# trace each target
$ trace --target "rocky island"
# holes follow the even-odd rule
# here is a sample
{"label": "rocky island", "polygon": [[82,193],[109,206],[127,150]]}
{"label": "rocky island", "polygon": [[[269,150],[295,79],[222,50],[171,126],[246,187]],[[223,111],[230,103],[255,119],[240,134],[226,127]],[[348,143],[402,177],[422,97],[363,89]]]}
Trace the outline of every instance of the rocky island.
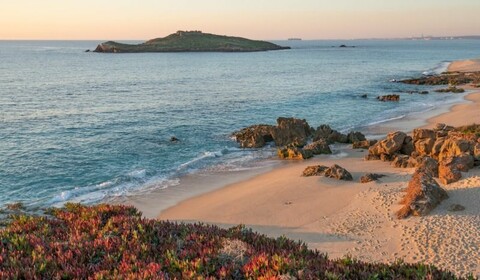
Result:
{"label": "rocky island", "polygon": [[290,47],[284,47],[269,42],[254,40],[238,37],[234,37],[204,33],[200,31],[179,31],[166,37],[153,39],[137,45],[126,44],[110,41],[99,44],[94,51],[102,53],[132,53],[155,52],[251,52],[275,50],[290,49]]}

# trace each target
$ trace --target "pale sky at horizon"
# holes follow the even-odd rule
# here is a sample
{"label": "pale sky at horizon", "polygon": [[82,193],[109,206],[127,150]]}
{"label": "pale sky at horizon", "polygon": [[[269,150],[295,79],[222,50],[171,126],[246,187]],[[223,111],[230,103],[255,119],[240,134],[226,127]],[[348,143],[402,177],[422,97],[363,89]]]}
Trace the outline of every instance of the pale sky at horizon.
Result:
{"label": "pale sky at horizon", "polygon": [[425,35],[444,36],[480,35],[480,0],[296,0],[239,0],[235,1],[219,0],[135,0],[117,0],[113,1],[99,0],[84,0],[80,1],[64,0],[0,0],[0,39],[48,39],[143,40],[165,36],[179,30],[200,30],[210,33],[241,36],[256,39],[285,39],[291,37],[299,37],[305,39],[395,38]]}

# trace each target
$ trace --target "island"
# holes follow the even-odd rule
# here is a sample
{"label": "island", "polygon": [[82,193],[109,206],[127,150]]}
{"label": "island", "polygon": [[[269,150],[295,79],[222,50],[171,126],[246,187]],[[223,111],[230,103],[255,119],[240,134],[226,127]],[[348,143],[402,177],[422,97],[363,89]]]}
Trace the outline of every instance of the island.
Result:
{"label": "island", "polygon": [[99,44],[93,52],[106,53],[134,53],[157,52],[251,52],[277,50],[290,49],[290,47],[280,46],[266,41],[252,40],[244,38],[219,35],[204,33],[200,31],[179,31],[166,37],[153,39],[137,45],[126,44],[110,41]]}

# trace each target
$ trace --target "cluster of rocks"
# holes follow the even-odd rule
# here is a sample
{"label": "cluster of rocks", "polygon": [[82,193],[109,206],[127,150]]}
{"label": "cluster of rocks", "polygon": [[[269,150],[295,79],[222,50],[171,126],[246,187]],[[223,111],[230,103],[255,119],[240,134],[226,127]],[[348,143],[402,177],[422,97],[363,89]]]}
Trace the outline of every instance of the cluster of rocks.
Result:
{"label": "cluster of rocks", "polygon": [[336,142],[341,143],[355,143],[367,140],[365,136],[359,132],[352,132],[345,134],[339,132],[326,125],[322,125],[315,129],[310,126],[305,119],[287,118],[281,117],[277,119],[277,125],[252,125],[232,134],[242,148],[259,148],[264,146],[269,142],[274,142],[278,149],[278,156],[283,159],[296,159],[300,160],[310,158],[314,155],[325,154],[331,154],[332,152],[329,145]]}
{"label": "cluster of rocks", "polygon": [[439,123],[435,129],[414,129],[412,137],[398,131],[388,134],[386,138],[376,143],[369,148],[369,152],[364,159],[369,160],[374,160],[391,161],[393,166],[401,168],[407,168],[422,167],[432,171],[432,175],[439,178],[443,184],[448,184],[460,180],[462,176],[460,172],[466,172],[476,165],[480,165],[480,136],[473,134],[465,134],[452,127]]}
{"label": "cluster of rocks", "polygon": [[350,172],[349,172],[344,168],[336,164],[335,164],[330,167],[325,166],[321,165],[311,166],[307,167],[303,172],[302,176],[306,177],[315,176],[324,176],[329,178],[333,178],[339,180],[351,181],[354,179],[353,178]]}
{"label": "cluster of rocks", "polygon": [[435,90],[435,92],[442,93],[462,93],[466,91],[462,88],[458,88],[454,86],[450,86],[452,87],[447,87],[449,88]]}
{"label": "cluster of rocks", "polygon": [[360,178],[360,182],[363,183],[368,183],[374,181],[376,181],[381,178],[386,176],[387,175],[372,173],[367,173]]}
{"label": "cluster of rocks", "polygon": [[480,83],[480,72],[471,72],[467,73],[453,72],[446,72],[448,73],[443,73],[439,75],[427,76],[422,77],[418,78],[403,80],[401,81],[402,83],[418,85],[465,85],[470,83],[474,83],[476,84]]}
{"label": "cluster of rocks", "polygon": [[381,101],[400,101],[400,95],[395,94],[392,94],[388,95],[378,96],[377,99]]}

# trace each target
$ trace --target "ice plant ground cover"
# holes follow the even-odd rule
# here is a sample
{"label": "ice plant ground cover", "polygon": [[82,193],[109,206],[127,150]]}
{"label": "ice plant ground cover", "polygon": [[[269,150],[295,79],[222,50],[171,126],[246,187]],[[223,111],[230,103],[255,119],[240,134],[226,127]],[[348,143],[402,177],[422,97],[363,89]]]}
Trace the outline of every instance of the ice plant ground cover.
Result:
{"label": "ice plant ground cover", "polygon": [[0,279],[457,279],[451,272],[439,270],[433,266],[418,264],[406,264],[399,261],[393,264],[367,263],[349,258],[337,259],[329,259],[325,254],[308,249],[305,244],[282,237],[275,239],[258,234],[242,226],[226,229],[215,226],[199,224],[180,224],[143,218],[138,210],[130,206],[107,205],[85,206],[78,204],[67,204],[64,208],[48,210],[46,214],[41,216],[25,215],[13,215],[4,228],[0,230]]}

